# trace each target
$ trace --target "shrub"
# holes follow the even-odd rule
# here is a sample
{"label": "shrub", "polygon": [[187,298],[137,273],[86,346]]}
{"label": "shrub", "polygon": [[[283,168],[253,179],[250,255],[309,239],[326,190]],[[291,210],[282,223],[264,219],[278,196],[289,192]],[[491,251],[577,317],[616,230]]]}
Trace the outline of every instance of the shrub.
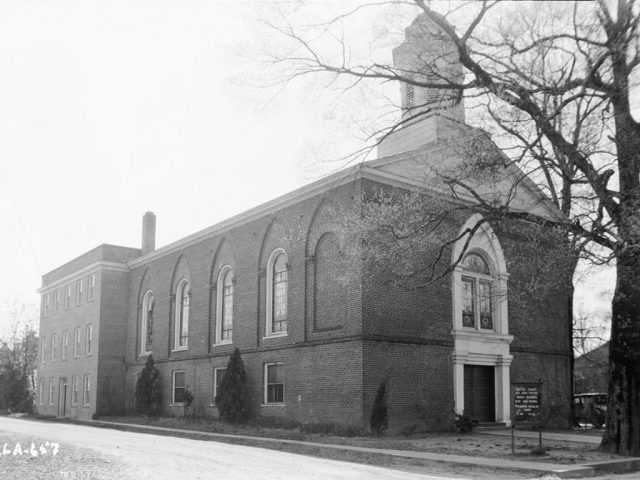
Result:
{"label": "shrub", "polygon": [[456,432],[461,433],[468,433],[472,432],[474,425],[474,421],[472,417],[468,413],[464,412],[462,414],[454,412],[455,419],[454,420],[454,424]]}
{"label": "shrub", "polygon": [[220,385],[215,400],[216,405],[219,411],[221,419],[227,422],[234,423],[244,423],[250,419],[250,413],[249,398],[247,388],[247,378],[239,348],[236,347],[228,363],[225,374]]}
{"label": "shrub", "polygon": [[160,377],[160,373],[153,360],[153,355],[150,354],[137,382],[135,395],[136,403],[136,409],[140,412],[152,416],[158,415],[161,411],[162,407],[162,393]]}
{"label": "shrub", "polygon": [[388,414],[386,400],[386,387],[385,382],[382,382],[376,394],[370,420],[370,426],[372,431],[378,435],[382,435],[388,427]]}

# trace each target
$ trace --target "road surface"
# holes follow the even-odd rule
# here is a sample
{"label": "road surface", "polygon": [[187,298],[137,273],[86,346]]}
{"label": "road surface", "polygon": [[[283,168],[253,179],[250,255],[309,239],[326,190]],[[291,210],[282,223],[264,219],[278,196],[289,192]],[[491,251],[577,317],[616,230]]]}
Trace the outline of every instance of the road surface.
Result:
{"label": "road surface", "polygon": [[[32,441],[37,445],[45,441],[59,443],[59,451],[54,459],[51,450],[38,458],[9,454],[0,455],[0,470],[4,479],[24,478],[96,480],[108,478],[132,479],[174,480],[178,478],[240,480],[258,479],[297,480],[304,479],[379,480],[446,480],[447,477],[415,474],[372,466],[311,457],[272,450],[206,441],[130,432],[76,425],[0,417],[0,439],[5,445],[5,452],[15,449],[15,443],[22,442],[22,448]],[[75,452],[70,460],[70,452]]]}

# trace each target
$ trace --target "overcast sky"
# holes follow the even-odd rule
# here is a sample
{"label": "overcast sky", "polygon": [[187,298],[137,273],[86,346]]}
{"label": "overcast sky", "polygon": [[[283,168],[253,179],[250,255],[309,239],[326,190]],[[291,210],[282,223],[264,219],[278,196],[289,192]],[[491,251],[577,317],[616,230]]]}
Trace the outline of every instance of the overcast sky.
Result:
{"label": "overcast sky", "polygon": [[[0,257],[0,303],[17,298],[38,301],[36,292],[43,274],[102,243],[139,247],[142,214],[149,209],[158,215],[157,246],[164,245],[312,181],[337,166],[318,161],[359,145],[348,139],[340,124],[348,114],[327,108],[301,86],[290,88],[270,101],[270,93],[248,85],[261,73],[255,48],[264,32],[257,19],[267,3],[164,1],[43,2],[3,1],[0,5]],[[598,280],[586,290],[589,306],[609,287]],[[608,301],[606,295],[596,302],[599,308]]]}

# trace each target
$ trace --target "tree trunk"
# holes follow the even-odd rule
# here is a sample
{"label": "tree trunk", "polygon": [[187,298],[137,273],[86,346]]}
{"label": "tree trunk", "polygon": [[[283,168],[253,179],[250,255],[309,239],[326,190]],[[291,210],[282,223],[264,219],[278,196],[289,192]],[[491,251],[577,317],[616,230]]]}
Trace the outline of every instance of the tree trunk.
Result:
{"label": "tree trunk", "polygon": [[605,433],[601,445],[602,450],[625,455],[640,456],[640,273],[640,256],[631,252],[617,257],[617,283],[612,305],[612,326],[609,357],[609,370],[608,407]]}

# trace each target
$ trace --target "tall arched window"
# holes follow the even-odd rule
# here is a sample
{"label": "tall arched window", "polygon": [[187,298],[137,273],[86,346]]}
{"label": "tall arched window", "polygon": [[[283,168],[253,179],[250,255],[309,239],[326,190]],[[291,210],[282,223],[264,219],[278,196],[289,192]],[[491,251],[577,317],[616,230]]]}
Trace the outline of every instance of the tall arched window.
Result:
{"label": "tall arched window", "polygon": [[233,275],[233,271],[231,267],[227,265],[221,269],[218,277],[217,286],[216,330],[216,343],[228,343],[232,342],[233,321],[233,298],[234,292]]}
{"label": "tall arched window", "polygon": [[471,252],[466,255],[462,263],[462,327],[489,330],[494,330],[492,302],[492,288],[493,280],[491,276],[491,271],[485,259],[479,253]]}
{"label": "tall arched window", "polygon": [[153,334],[153,327],[154,317],[153,313],[154,305],[154,296],[151,290],[145,293],[142,304],[141,333],[141,354],[144,355],[152,352]]}
{"label": "tall arched window", "polygon": [[288,273],[287,256],[283,249],[277,249],[270,255],[267,267],[267,335],[282,335],[287,333],[287,321],[288,307],[287,303],[288,287]]}
{"label": "tall arched window", "polygon": [[175,327],[175,350],[182,350],[188,348],[188,335],[189,313],[189,308],[191,292],[188,281],[184,278],[178,285],[176,292]]}

